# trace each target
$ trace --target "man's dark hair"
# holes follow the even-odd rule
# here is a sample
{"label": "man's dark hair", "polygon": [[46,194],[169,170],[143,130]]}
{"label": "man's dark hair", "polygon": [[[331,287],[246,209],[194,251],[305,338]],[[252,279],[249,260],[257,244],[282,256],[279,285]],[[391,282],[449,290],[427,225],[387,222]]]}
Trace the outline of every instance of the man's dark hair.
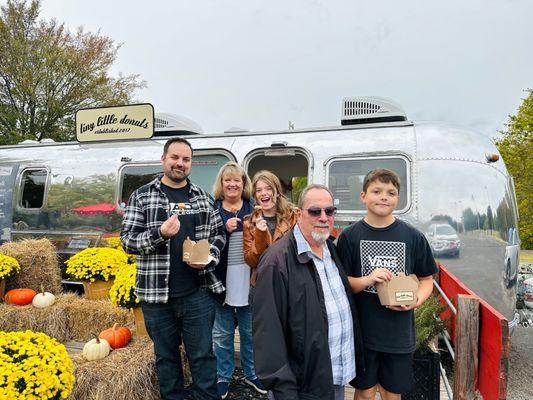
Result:
{"label": "man's dark hair", "polygon": [[193,149],[190,143],[190,142],[183,138],[179,137],[175,137],[168,140],[167,141],[164,146],[163,153],[164,156],[167,152],[170,145],[174,143],[181,143],[186,145],[190,148],[191,152],[191,157],[193,154]]}
{"label": "man's dark hair", "polygon": [[398,175],[394,171],[387,169],[383,168],[379,168],[369,172],[364,178],[363,187],[363,192],[365,192],[370,184],[376,181],[379,181],[383,183],[391,183],[395,186],[399,194],[400,190],[400,179]]}

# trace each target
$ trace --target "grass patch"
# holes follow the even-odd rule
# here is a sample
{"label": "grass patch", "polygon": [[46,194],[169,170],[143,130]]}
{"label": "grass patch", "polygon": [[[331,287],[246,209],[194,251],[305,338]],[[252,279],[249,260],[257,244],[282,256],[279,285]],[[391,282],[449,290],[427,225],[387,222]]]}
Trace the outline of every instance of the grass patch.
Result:
{"label": "grass patch", "polygon": [[533,263],[533,250],[521,250],[520,253],[520,263]]}

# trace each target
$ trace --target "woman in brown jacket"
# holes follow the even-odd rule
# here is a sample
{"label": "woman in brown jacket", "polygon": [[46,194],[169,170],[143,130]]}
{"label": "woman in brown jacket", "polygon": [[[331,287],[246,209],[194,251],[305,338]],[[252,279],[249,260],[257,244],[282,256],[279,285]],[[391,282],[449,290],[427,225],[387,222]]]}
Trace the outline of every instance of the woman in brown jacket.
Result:
{"label": "woman in brown jacket", "polygon": [[252,184],[255,203],[255,209],[253,213],[244,218],[243,231],[243,237],[244,257],[247,264],[252,268],[251,285],[255,286],[257,273],[256,269],[261,255],[269,245],[276,241],[293,228],[297,220],[297,215],[296,210],[293,204],[289,202],[283,194],[280,181],[271,171],[263,170],[256,173],[253,178]]}

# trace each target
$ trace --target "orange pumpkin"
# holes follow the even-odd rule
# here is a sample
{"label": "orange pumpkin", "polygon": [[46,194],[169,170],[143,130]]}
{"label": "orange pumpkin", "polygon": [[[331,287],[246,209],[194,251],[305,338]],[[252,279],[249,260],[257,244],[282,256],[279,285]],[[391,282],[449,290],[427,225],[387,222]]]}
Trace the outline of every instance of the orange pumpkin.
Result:
{"label": "orange pumpkin", "polygon": [[130,342],[132,337],[131,332],[127,327],[122,326],[118,326],[118,324],[114,324],[112,328],[107,329],[101,332],[98,337],[101,339],[104,339],[108,342],[112,349],[115,349],[124,347]]}
{"label": "orange pumpkin", "polygon": [[9,304],[20,305],[26,305],[32,303],[33,298],[36,296],[37,292],[32,289],[26,288],[22,288],[18,289],[13,289],[7,292],[4,297],[4,301]]}

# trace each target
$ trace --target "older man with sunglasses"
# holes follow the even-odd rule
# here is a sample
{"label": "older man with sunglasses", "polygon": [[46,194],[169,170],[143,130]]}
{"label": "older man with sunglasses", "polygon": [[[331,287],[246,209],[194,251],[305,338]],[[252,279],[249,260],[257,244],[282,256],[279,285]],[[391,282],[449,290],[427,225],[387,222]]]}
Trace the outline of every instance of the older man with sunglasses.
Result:
{"label": "older man with sunglasses", "polygon": [[300,198],[298,223],[288,234],[270,247],[260,260],[253,309],[253,337],[256,373],[266,388],[270,390],[269,397],[276,400],[310,399],[323,400],[344,400],[344,386],[354,378],[363,365],[359,356],[362,352],[358,321],[349,283],[334,246],[330,239],[336,209],[333,204],[333,196],[326,186],[314,184],[303,189]]}

